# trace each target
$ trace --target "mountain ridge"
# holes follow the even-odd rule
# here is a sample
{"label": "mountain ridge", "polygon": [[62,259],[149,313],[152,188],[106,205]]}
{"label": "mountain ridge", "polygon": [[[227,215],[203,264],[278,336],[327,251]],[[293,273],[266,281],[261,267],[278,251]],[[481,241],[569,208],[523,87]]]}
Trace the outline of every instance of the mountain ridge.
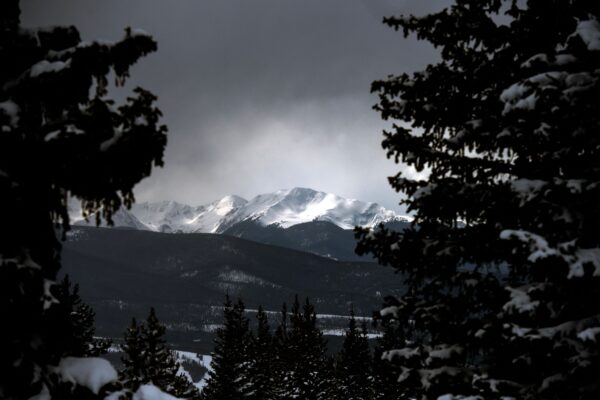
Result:
{"label": "mountain ridge", "polygon": [[[134,204],[130,210],[120,209],[113,218],[115,227],[170,233],[223,233],[240,222],[251,221],[263,226],[276,226],[286,229],[299,224],[315,221],[329,222],[345,230],[351,229],[355,226],[372,227],[382,223],[411,221],[409,217],[402,216],[376,203],[344,198],[340,196],[307,188],[296,188],[257,195],[249,200],[235,195],[229,195],[204,205],[192,206],[172,201],[146,202]],[[93,219],[86,221],[82,218],[76,203],[72,202],[70,209],[70,214],[74,225],[94,225]]]}

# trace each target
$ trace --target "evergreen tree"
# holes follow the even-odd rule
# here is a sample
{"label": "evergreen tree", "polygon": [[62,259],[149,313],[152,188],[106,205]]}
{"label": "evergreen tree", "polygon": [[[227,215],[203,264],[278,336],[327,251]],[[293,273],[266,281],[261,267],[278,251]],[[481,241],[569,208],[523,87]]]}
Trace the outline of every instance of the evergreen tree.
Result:
{"label": "evergreen tree", "polygon": [[0,242],[0,320],[5,328],[0,331],[0,397],[7,399],[27,399],[43,392],[53,393],[55,367],[70,349],[56,347],[66,328],[53,310],[59,304],[52,292],[60,265],[60,244],[54,224],[62,224],[63,235],[69,228],[67,201],[69,194],[80,199],[86,215],[98,214],[108,220],[121,205],[130,206],[133,201],[133,186],[149,174],[153,165],[161,165],[167,129],[159,123],[160,111],[154,107],[155,96],[139,87],[120,107],[107,97],[108,76],[115,76],[117,84],[123,84],[128,75],[129,67],[140,58],[156,49],[156,43],[148,34],[128,29],[118,42],[82,42],[78,30],[72,26],[37,30],[25,29],[20,26],[20,9],[18,0],[2,0],[0,4],[0,164],[0,218],[3,232]]}
{"label": "evergreen tree", "polygon": [[353,309],[351,315],[348,328],[346,331],[342,348],[337,357],[336,368],[336,397],[340,399],[351,400],[364,400],[372,398],[371,356],[367,338],[366,327],[363,323],[362,329],[358,328]]}
{"label": "evergreen tree", "polygon": [[224,327],[218,330],[214,348],[208,382],[202,393],[202,400],[214,400],[229,399],[233,400],[247,398],[252,394],[251,382],[248,373],[250,363],[250,339],[249,321],[245,315],[245,307],[241,299],[234,306],[227,295],[224,307]]}
{"label": "evergreen tree", "polygon": [[55,339],[60,342],[52,346],[58,348],[64,348],[67,354],[80,357],[93,356],[97,356],[106,353],[111,344],[110,339],[100,339],[94,337],[95,333],[94,321],[95,313],[89,305],[83,303],[79,295],[79,287],[76,283],[73,287],[68,275],[66,275],[59,285],[55,286],[53,292],[55,297],[59,302],[57,306],[53,308],[52,312],[59,314],[54,317],[57,320],[64,321],[60,324],[63,328],[60,336]]}
{"label": "evergreen tree", "polygon": [[[399,324],[399,321],[389,317],[381,321],[381,325],[383,332],[382,336],[378,338],[374,350],[371,380],[372,393],[373,399],[379,400],[394,399],[409,399],[414,397],[412,395],[404,393],[403,387],[398,382],[398,378],[402,372],[401,366],[399,366],[386,350],[393,349],[404,348],[406,344],[402,328]],[[409,353],[409,357],[401,359],[403,364],[414,362]]]}
{"label": "evergreen tree", "polygon": [[125,356],[121,357],[122,367],[120,371],[120,377],[125,387],[134,392],[138,387],[145,382],[146,374],[145,374],[144,345],[142,341],[140,329],[135,318],[133,318],[130,326],[125,332],[123,344],[121,348]]}
{"label": "evergreen tree", "polygon": [[125,354],[122,359],[123,365],[121,376],[125,385],[131,392],[135,392],[141,384],[152,384],[165,392],[181,398],[189,398],[197,394],[195,387],[189,382],[185,376],[179,373],[179,364],[173,351],[168,348],[165,339],[166,327],[158,320],[154,308],[152,308],[144,324],[139,327],[134,319],[125,336],[123,350]]}
{"label": "evergreen tree", "polygon": [[287,382],[290,378],[289,370],[288,366],[292,364],[293,356],[290,350],[289,345],[289,338],[288,333],[289,329],[288,320],[289,322],[287,304],[283,302],[280,320],[275,332],[273,340],[273,364],[272,371],[273,381],[272,390],[274,398],[282,400],[288,398],[286,390],[287,386]]}
{"label": "evergreen tree", "polygon": [[282,383],[283,391],[288,398],[296,398],[310,400],[329,399],[333,394],[334,379],[331,360],[326,356],[327,344],[323,337],[322,332],[316,327],[316,313],[313,306],[307,298],[305,303],[301,308],[297,295],[291,311],[290,322],[287,334],[285,352],[287,353],[283,358],[286,375]]}
{"label": "evergreen tree", "polygon": [[[600,397],[600,349],[597,344],[600,325],[600,239],[596,229],[600,221],[600,134],[600,103],[596,100],[600,89],[600,2],[585,0],[529,0],[525,2],[494,0],[456,0],[452,6],[432,15],[385,18],[385,23],[407,35],[412,33],[441,49],[441,61],[421,71],[373,82],[372,90],[380,95],[376,108],[383,118],[397,121],[385,134],[383,145],[389,155],[406,167],[389,181],[394,188],[406,195],[405,205],[415,217],[411,227],[402,232],[357,230],[359,253],[372,252],[380,261],[401,271],[408,289],[407,294],[383,310],[406,325],[412,324],[408,346],[384,354],[401,362],[400,380],[407,393],[433,400],[445,394],[448,400],[468,395],[494,400],[503,396],[525,399],[592,399]],[[421,172],[427,179],[417,179],[410,171]]]}
{"label": "evergreen tree", "polygon": [[274,378],[273,373],[276,360],[274,352],[274,340],[270,328],[267,317],[262,306],[259,306],[257,314],[257,325],[256,334],[251,341],[249,351],[249,365],[247,373],[250,381],[250,389],[247,398],[259,400],[268,400],[275,399],[274,382]]}

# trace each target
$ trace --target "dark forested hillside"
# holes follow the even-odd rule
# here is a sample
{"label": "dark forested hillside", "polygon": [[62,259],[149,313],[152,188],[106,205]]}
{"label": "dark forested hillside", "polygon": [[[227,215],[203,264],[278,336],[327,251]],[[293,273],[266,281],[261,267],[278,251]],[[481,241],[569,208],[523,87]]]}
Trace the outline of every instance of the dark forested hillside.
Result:
{"label": "dark forested hillside", "polygon": [[[63,256],[64,271],[80,284],[82,296],[97,312],[97,328],[100,335],[119,337],[132,316],[145,315],[150,306],[155,306],[168,328],[170,339],[175,343],[196,348],[210,347],[213,333],[221,318],[221,307],[225,294],[243,298],[251,310],[262,304],[268,310],[278,311],[283,301],[290,302],[294,295],[308,296],[321,314],[346,315],[352,304],[358,315],[370,315],[382,300],[380,293],[397,292],[399,279],[393,272],[371,263],[342,262],[280,247],[271,246],[223,235],[201,234],[166,234],[143,231],[96,228],[75,228],[64,245]],[[337,329],[346,325],[347,321],[332,317],[323,319],[324,328]]]}
{"label": "dark forested hillside", "polygon": [[[288,228],[283,228],[277,225],[264,226],[255,221],[247,220],[234,225],[222,233],[224,234],[262,243],[280,246],[312,253],[326,257],[346,261],[356,261],[369,262],[375,260],[370,256],[360,256],[355,253],[356,241],[352,230],[343,229],[330,222],[324,221],[313,221],[295,225]],[[402,230],[409,226],[408,222],[394,221],[384,225],[396,230]]]}

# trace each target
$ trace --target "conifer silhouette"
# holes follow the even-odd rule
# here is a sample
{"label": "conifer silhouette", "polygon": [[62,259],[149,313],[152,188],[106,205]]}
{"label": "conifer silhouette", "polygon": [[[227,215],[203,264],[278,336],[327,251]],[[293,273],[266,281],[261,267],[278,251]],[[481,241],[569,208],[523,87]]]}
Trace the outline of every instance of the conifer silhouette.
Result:
{"label": "conifer silhouette", "polygon": [[395,319],[409,329],[405,347],[387,349],[386,358],[395,360],[401,370],[397,377],[406,394],[422,399],[458,399],[468,396],[491,400],[506,397],[525,399],[591,399],[600,397],[600,352],[597,342],[600,331],[600,238],[596,228],[600,222],[599,190],[600,172],[600,103],[594,100],[600,88],[600,3],[582,0],[525,1],[457,0],[450,7],[430,15],[389,17],[383,21],[391,27],[427,41],[440,50],[441,60],[418,72],[389,77],[371,84],[380,101],[375,107],[383,119],[395,121],[384,133],[383,145],[388,156],[408,167],[389,179],[393,188],[406,196],[403,202],[414,216],[411,227],[402,232],[358,229],[358,254],[373,253],[380,263],[398,269],[407,287],[404,297],[387,301],[380,315]]}

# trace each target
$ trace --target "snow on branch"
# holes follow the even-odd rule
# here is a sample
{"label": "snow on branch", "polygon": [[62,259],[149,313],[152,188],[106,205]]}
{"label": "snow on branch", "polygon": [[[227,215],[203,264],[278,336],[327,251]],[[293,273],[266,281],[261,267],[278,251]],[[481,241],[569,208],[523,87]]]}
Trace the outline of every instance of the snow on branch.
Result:
{"label": "snow on branch", "polygon": [[568,256],[567,261],[570,261],[570,271],[568,277],[582,277],[584,274],[584,265],[589,263],[594,266],[593,276],[600,276],[600,248],[594,248],[590,249],[578,249],[573,256]]}
{"label": "snow on branch", "polygon": [[[12,127],[17,127],[19,120],[19,107],[16,103],[11,100],[6,100],[8,101],[0,102],[0,112],[7,116],[9,120],[9,122]],[[2,131],[7,131],[9,127],[2,126]]]}
{"label": "snow on branch", "polygon": [[576,34],[578,34],[586,45],[589,51],[600,51],[600,23],[595,19],[590,20],[580,21],[577,26],[576,30]]}
{"label": "snow on branch", "polygon": [[462,368],[446,366],[441,367],[433,369],[422,369],[418,371],[421,378],[421,384],[426,391],[437,381],[443,377],[457,378],[457,377],[466,371]]}
{"label": "snow on branch", "polygon": [[575,320],[567,321],[557,325],[538,328],[529,328],[513,324],[506,324],[505,328],[510,329],[511,333],[519,337],[525,338],[529,340],[552,339],[568,338],[577,339],[583,342],[588,341],[596,341],[596,337],[600,332],[600,315],[596,315],[591,317]]}
{"label": "snow on branch", "polygon": [[503,230],[500,234],[500,238],[504,240],[515,238],[524,243],[529,244],[531,253],[528,257],[528,261],[533,262],[545,258],[559,254],[557,250],[549,246],[549,244],[545,238],[534,233],[523,230],[509,230]]}
{"label": "snow on branch", "polygon": [[398,316],[399,311],[399,307],[397,306],[389,306],[380,310],[379,313],[381,317],[391,316],[395,318],[399,317]]}
{"label": "snow on branch", "polygon": [[547,184],[547,182],[542,180],[518,179],[511,182],[511,188],[521,199],[521,206],[528,202],[534,199],[541,191]]}
{"label": "snow on branch", "polygon": [[69,59],[65,62],[59,61],[50,62],[46,60],[43,60],[33,65],[30,70],[30,77],[35,78],[42,74],[49,73],[59,72],[69,67],[71,63],[71,59]]}
{"label": "snow on branch", "polygon": [[151,37],[151,35],[146,31],[142,29],[138,28],[132,28],[130,31],[130,36],[140,36]]}
{"label": "snow on branch", "polygon": [[534,311],[540,304],[539,300],[532,301],[531,297],[529,295],[531,288],[527,286],[523,287],[517,288],[506,287],[507,290],[510,291],[511,300],[505,304],[504,303],[503,310],[506,311],[511,312],[515,311],[519,313],[528,313]]}
{"label": "snow on branch", "polygon": [[392,361],[396,358],[411,359],[415,357],[420,357],[421,353],[420,348],[413,348],[405,347],[407,348],[397,349],[386,351],[382,354],[381,359],[388,361]]}
{"label": "snow on branch", "polygon": [[123,135],[123,132],[121,127],[117,127],[117,128],[114,132],[113,136],[100,144],[100,151],[105,152],[111,148],[113,146],[120,140]]}
{"label": "snow on branch", "polygon": [[61,360],[56,371],[63,381],[69,382],[89,388],[94,394],[98,394],[101,388],[107,384],[115,381],[119,378],[117,372],[111,364],[105,359],[92,357],[88,358],[66,357]]}
{"label": "snow on branch", "polygon": [[585,341],[592,341],[596,342],[596,337],[600,332],[600,327],[591,327],[586,329],[585,329],[578,333],[577,336],[580,340]]}
{"label": "snow on branch", "polygon": [[425,362],[428,366],[437,360],[447,360],[452,358],[456,355],[462,354],[464,350],[463,347],[456,345],[439,345],[434,349],[429,352],[429,356]]}
{"label": "snow on branch", "polygon": [[584,266],[587,264],[594,266],[593,277],[600,276],[600,248],[577,248],[574,241],[560,243],[555,247],[551,247],[545,238],[534,233],[522,230],[503,230],[500,234],[500,238],[506,240],[515,238],[524,243],[529,244],[531,254],[527,258],[531,263],[548,257],[555,256],[562,258],[568,264],[569,268],[568,278],[579,277],[583,277],[585,273]]}
{"label": "snow on branch", "polygon": [[134,394],[132,400],[177,400],[179,399],[169,394],[163,392],[155,386],[151,384],[147,384],[145,385],[141,385],[138,390]]}

